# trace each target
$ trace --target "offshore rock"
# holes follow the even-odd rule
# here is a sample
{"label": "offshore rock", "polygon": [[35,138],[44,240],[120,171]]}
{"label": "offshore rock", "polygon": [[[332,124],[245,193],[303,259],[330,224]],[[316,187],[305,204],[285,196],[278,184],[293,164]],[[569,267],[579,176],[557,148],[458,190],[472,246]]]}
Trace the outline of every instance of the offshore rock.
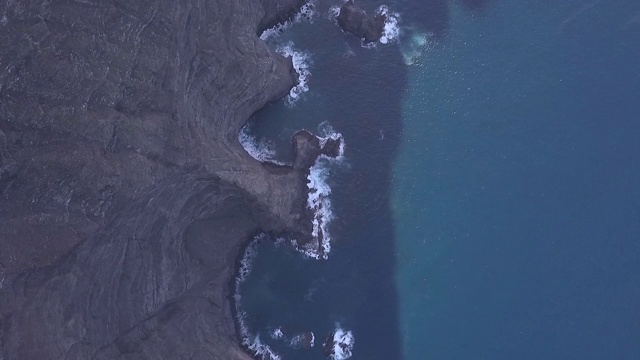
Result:
{"label": "offshore rock", "polygon": [[284,168],[275,172],[246,154],[236,136],[250,115],[268,103],[284,97],[296,82],[291,62],[271,50],[255,35],[261,25],[280,20],[281,11],[291,12],[300,1],[252,0],[146,0],[130,2],[115,0],[61,1],[31,0],[0,2],[0,214],[0,359],[250,359],[239,346],[231,310],[230,286],[241,245],[256,231],[308,233],[308,224],[302,223],[306,193],[305,169]]}
{"label": "offshore rock", "polygon": [[331,138],[325,139],[323,145],[318,137],[304,130],[302,130],[293,135],[292,143],[295,157],[293,168],[305,171],[309,169],[320,155],[324,155],[331,158],[337,158],[340,154],[340,148],[342,144],[342,138]]}
{"label": "offshore rock", "polygon": [[386,15],[382,14],[378,14],[371,18],[360,7],[356,6],[353,0],[348,0],[341,8],[337,20],[339,25],[343,31],[348,32],[360,38],[366,43],[370,43],[377,42],[382,37],[384,30],[386,18]]}
{"label": "offshore rock", "polygon": [[260,35],[265,30],[291,19],[308,0],[261,0],[265,9],[265,13],[258,26],[257,34]]}

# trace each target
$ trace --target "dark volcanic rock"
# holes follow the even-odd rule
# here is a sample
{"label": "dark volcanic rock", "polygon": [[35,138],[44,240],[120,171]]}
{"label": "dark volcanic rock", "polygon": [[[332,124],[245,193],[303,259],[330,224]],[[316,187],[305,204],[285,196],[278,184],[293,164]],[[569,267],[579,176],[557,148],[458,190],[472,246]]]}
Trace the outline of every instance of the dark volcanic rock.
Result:
{"label": "dark volcanic rock", "polygon": [[270,169],[247,155],[236,138],[239,130],[254,111],[286,95],[295,82],[291,62],[268,48],[255,34],[267,17],[279,19],[279,4],[289,11],[301,1],[251,0],[146,0],[127,2],[115,0],[64,1],[30,0],[0,2],[0,227],[0,359],[249,359],[237,344],[230,294],[235,262],[242,243],[257,230],[306,232],[309,225],[300,223],[306,189],[304,169]]}
{"label": "dark volcanic rock", "polygon": [[320,155],[325,155],[332,158],[338,157],[340,154],[340,148],[342,144],[342,138],[329,138],[325,140],[323,145],[318,137],[306,131],[302,130],[295,133],[292,142],[295,158],[293,165],[294,169],[305,170],[309,169]]}
{"label": "dark volcanic rock", "polygon": [[370,43],[378,41],[383,35],[386,18],[386,16],[382,14],[378,14],[371,18],[367,15],[365,11],[355,5],[354,0],[348,0],[341,8],[337,20],[339,25],[343,31],[348,32],[362,39],[366,43]]}
{"label": "dark volcanic rock", "polygon": [[295,158],[293,166],[297,169],[306,169],[310,168],[321,153],[320,141],[316,136],[306,131],[299,131],[293,136],[292,142],[294,150]]}
{"label": "dark volcanic rock", "polygon": [[325,355],[329,357],[330,356],[334,354],[334,334],[332,331],[325,339],[325,340],[322,345],[323,351]]}

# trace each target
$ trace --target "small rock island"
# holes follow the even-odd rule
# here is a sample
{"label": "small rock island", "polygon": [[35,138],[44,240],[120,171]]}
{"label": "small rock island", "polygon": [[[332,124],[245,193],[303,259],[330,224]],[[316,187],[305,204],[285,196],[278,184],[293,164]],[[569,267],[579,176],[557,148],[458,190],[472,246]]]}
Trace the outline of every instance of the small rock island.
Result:
{"label": "small rock island", "polygon": [[354,4],[354,0],[349,0],[340,8],[340,12],[337,18],[338,23],[342,30],[352,34],[362,39],[364,43],[373,43],[378,41],[382,38],[387,17],[385,14],[377,14],[371,18],[363,9]]}

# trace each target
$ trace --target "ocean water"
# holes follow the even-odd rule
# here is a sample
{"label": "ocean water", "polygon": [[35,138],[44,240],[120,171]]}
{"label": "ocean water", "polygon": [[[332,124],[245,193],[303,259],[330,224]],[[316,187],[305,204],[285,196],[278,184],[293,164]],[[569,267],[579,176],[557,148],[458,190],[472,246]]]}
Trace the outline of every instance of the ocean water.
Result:
{"label": "ocean water", "polygon": [[[278,51],[293,56],[305,82],[290,97],[255,114],[240,137],[254,156],[286,163],[292,159],[290,137],[301,127],[321,135],[338,131],[347,142],[343,160],[324,165],[326,185],[330,188],[332,249],[327,260],[309,259],[277,240],[265,236],[253,247],[237,291],[243,336],[255,344],[257,340],[282,359],[326,359],[321,342],[338,328],[354,336],[351,359],[640,359],[640,5],[638,1],[450,0],[358,1],[370,13],[384,4],[398,16],[399,38],[368,48],[340,30],[330,16],[341,3],[319,0],[292,24],[264,37]],[[314,347],[306,348],[298,336],[313,331]]]}

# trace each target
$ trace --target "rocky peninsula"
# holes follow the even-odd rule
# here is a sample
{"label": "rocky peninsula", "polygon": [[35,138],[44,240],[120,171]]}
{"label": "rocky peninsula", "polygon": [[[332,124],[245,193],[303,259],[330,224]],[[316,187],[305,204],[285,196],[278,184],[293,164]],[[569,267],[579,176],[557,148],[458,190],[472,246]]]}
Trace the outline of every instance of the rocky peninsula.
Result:
{"label": "rocky peninsula", "polygon": [[302,242],[311,242],[311,215],[306,205],[306,175],[317,156],[335,154],[335,140],[323,148],[316,138],[302,131],[293,142],[298,155],[293,167],[261,163],[247,154],[238,141],[238,132],[256,110],[285,96],[298,80],[290,60],[271,50],[258,36],[262,31],[291,17],[304,3],[300,0],[228,0],[58,1],[30,0],[1,2],[0,11],[0,359],[251,359],[240,347],[232,314],[232,282],[240,250],[252,235],[261,231],[294,234]]}

